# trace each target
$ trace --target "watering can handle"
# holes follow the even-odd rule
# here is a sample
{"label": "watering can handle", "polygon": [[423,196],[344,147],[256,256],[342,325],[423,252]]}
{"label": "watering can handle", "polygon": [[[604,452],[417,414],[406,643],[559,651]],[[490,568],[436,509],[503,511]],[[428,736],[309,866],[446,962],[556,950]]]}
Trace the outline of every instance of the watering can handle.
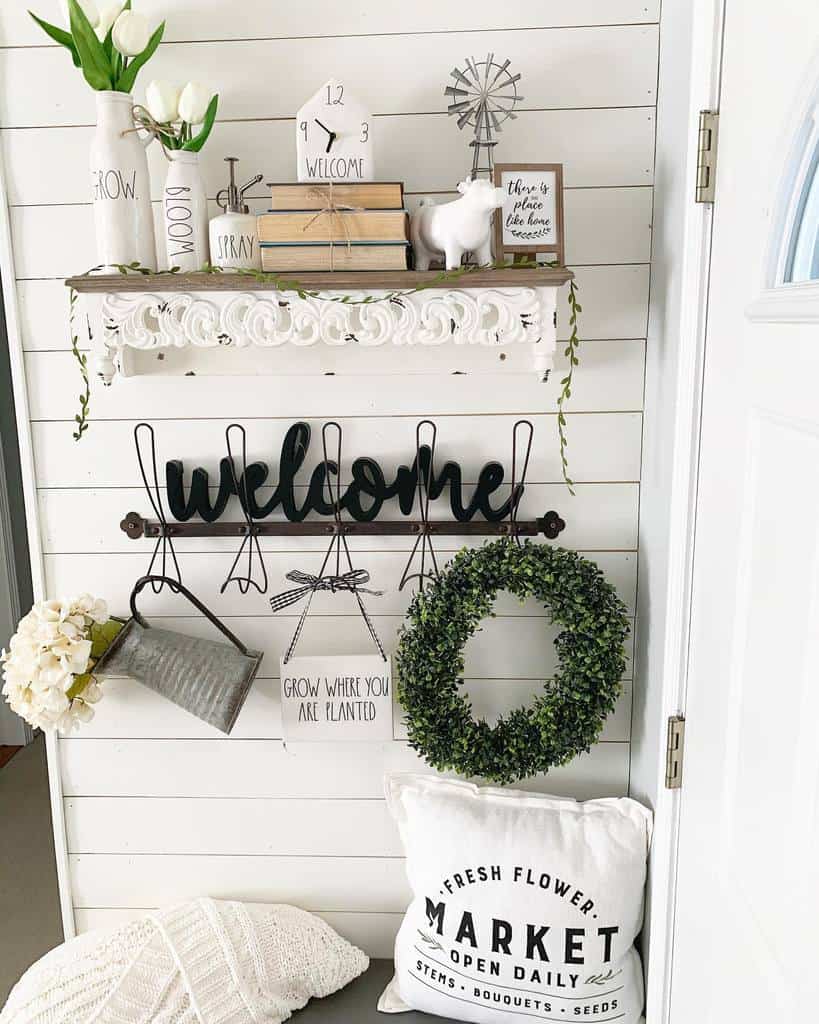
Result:
{"label": "watering can handle", "polygon": [[183,594],[212,624],[216,626],[243,655],[249,656],[248,650],[228,628],[183,585],[179,581],[159,575],[146,575],[137,580],[133,588],[130,599],[130,606],[132,617],[145,629],[147,624],[137,609],[136,604],[136,597],[148,583],[156,582],[167,584],[173,592]]}

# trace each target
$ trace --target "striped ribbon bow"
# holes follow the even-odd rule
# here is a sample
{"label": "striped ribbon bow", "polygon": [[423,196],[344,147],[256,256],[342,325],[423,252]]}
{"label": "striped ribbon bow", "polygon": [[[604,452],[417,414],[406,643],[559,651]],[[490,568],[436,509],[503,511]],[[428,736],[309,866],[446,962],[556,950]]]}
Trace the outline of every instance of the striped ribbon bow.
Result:
{"label": "striped ribbon bow", "polygon": [[334,593],[342,591],[351,592],[361,592],[381,597],[382,592],[366,588],[362,585],[370,581],[370,573],[364,569],[355,569],[341,575],[327,575],[317,576],[297,570],[293,570],[287,573],[285,578],[300,585],[270,598],[270,604],[273,612],[279,611],[318,591],[328,591]]}
{"label": "striped ribbon bow", "polygon": [[290,571],[285,578],[301,585],[270,598],[271,609],[275,613],[297,602],[306,596],[308,599],[303,609],[290,644],[283,658],[284,664],[288,663],[294,652],[302,632],[314,594],[318,591],[347,592],[354,594],[368,630],[383,660],[387,660],[383,647],[361,597],[361,592],[381,597],[384,592],[365,588],[362,585],[370,581],[369,571],[362,569],[351,569],[343,574],[324,574],[317,576],[297,570]]}

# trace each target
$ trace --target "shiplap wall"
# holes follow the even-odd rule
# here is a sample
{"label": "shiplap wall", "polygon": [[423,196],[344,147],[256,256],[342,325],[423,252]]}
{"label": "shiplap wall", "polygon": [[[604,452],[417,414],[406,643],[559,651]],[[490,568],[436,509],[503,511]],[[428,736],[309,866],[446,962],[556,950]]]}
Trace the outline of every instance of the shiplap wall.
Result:
{"label": "shiplap wall", "polygon": [[[568,418],[574,498],[561,486],[555,427],[556,373],[546,386],[527,375],[387,378],[159,377],[131,379],[92,394],[92,428],[79,446],[70,438],[79,382],[67,347],[65,277],[95,263],[86,163],[94,116],[93,98],[63,52],[47,43],[16,0],[0,4],[0,138],[7,182],[48,594],[90,589],[124,613],[130,584],[144,567],[148,548],[126,540],[117,523],[130,508],[148,512],[129,436],[137,419],[149,419],[157,429],[160,457],[216,467],[227,421],[238,419],[248,427],[251,456],[272,462],[291,420],[343,419],[347,455],[368,454],[390,468],[411,457],[416,418],[432,414],[438,418],[440,455],[459,458],[471,482],[489,457],[508,462],[511,426],[520,414],[532,417],[537,432],[524,509],[534,515],[554,506],[568,521],[562,541],[599,561],[633,613],[635,602],[642,407],[649,272],[659,0],[474,1],[468,4],[399,0],[281,3],[247,0],[239,10],[221,0],[141,1],[140,9],[169,18],[165,42],[137,88],[139,98],[149,77],[200,78],[221,92],[220,118],[203,158],[209,196],[224,184],[222,157],[238,155],[244,175],[287,181],[294,169],[294,110],[329,75],[342,77],[376,114],[376,157],[381,178],[405,180],[410,205],[423,194],[450,192],[469,164],[468,141],[445,114],[442,93],[450,68],[470,53],[509,56],[523,77],[524,108],[502,137],[497,156],[506,161],[562,161],[565,165],[567,256],[582,288],[584,346]],[[422,764],[406,744],[398,712],[393,743],[286,749],[279,738],[277,660],[296,620],[268,614],[266,598],[217,592],[231,559],[229,544],[193,540],[177,545],[186,580],[250,644],[266,651],[262,672],[229,739],[139,686],[112,679],[93,724],[59,746],[73,903],[79,931],[195,894],[297,903],[321,914],[371,953],[387,956],[408,895],[397,838],[382,801],[382,771]],[[528,698],[554,667],[551,632],[539,606],[500,599],[497,616],[467,647],[467,685],[477,712],[491,716]],[[628,789],[631,668],[622,700],[592,752],[526,786],[581,797],[624,793]],[[409,597],[396,591],[407,545],[397,537],[354,547],[386,595],[372,602],[377,629],[392,645]],[[319,595],[302,643],[305,652],[366,650],[364,629],[343,599]],[[319,544],[268,538],[263,545],[274,591],[289,568],[316,568]],[[190,633],[209,629],[168,596],[149,599],[149,612]],[[150,156],[155,199],[162,184],[162,155]],[[57,20],[56,2],[41,0],[37,12]],[[263,188],[255,192],[255,209],[265,208]]]}

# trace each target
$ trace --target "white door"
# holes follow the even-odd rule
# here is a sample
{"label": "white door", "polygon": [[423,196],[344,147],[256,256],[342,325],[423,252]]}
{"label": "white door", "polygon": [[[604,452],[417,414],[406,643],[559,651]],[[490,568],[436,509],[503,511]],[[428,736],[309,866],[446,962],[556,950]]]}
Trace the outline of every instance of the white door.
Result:
{"label": "white door", "polygon": [[[817,164],[798,154],[817,134],[810,107],[819,115],[819,4],[811,0],[727,0],[720,107],[719,147],[706,346],[683,781],[671,998],[671,1024],[786,1024],[819,1021],[819,299],[819,282],[763,290],[784,278],[807,278],[818,269],[819,180],[809,189]],[[781,214],[789,209],[806,220],[795,245],[777,244]],[[784,167],[792,172],[783,186]]]}

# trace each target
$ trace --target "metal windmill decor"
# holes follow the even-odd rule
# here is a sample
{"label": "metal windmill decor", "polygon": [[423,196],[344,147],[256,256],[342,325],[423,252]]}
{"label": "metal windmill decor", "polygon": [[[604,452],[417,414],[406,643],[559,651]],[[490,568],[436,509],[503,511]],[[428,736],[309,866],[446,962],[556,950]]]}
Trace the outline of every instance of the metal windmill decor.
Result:
{"label": "metal windmill decor", "polygon": [[473,155],[471,176],[474,180],[479,174],[486,173],[491,180],[494,164],[493,151],[497,141],[492,134],[502,132],[502,125],[506,120],[517,118],[513,107],[523,99],[516,89],[522,75],[510,73],[510,59],[499,63],[494,60],[494,53],[488,53],[484,61],[476,61],[474,57],[466,58],[466,65],[462,71],[455,67],[450,74],[457,84],[445,86],[444,94],[451,98],[447,113],[457,116],[458,129],[468,126],[473,129],[474,137],[470,144],[473,149]]}

